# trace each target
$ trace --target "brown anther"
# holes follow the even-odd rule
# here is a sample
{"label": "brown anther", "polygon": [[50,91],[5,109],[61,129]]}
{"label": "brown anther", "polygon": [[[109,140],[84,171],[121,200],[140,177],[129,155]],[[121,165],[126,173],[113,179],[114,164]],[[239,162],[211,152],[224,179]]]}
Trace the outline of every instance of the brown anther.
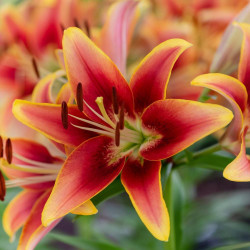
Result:
{"label": "brown anther", "polygon": [[4,200],[6,193],[6,189],[5,180],[3,175],[1,171],[0,172],[0,200],[3,201],[4,201]]}
{"label": "brown anther", "polygon": [[3,156],[3,141],[1,135],[0,137],[0,158],[4,157]]}
{"label": "brown anther", "polygon": [[115,132],[115,142],[116,146],[119,146],[120,144],[120,126],[119,122],[117,122]]}
{"label": "brown anther", "polygon": [[120,128],[121,130],[124,129],[124,103],[122,103],[120,111],[119,118]]}
{"label": "brown anther", "polygon": [[78,109],[82,112],[83,110],[83,95],[82,84],[79,82],[77,86],[76,96]]}
{"label": "brown anther", "polygon": [[84,20],[84,25],[86,32],[87,35],[90,39],[91,37],[90,26],[88,21],[86,20]]}
{"label": "brown anther", "polygon": [[63,33],[65,29],[65,28],[63,24],[60,24],[60,26]]}
{"label": "brown anther", "polygon": [[5,155],[8,163],[11,164],[12,160],[12,145],[11,140],[12,139],[8,138],[5,145]]}
{"label": "brown anther", "polygon": [[114,113],[117,114],[119,113],[119,108],[118,103],[117,92],[115,87],[112,87],[112,100]]}
{"label": "brown anther", "polygon": [[78,21],[75,17],[74,20],[74,26],[78,28],[80,28],[80,26]]}
{"label": "brown anther", "polygon": [[66,102],[64,100],[61,105],[61,116],[62,124],[65,130],[66,129],[68,128],[68,107]]}
{"label": "brown anther", "polygon": [[40,73],[39,72],[37,63],[34,57],[32,59],[32,65],[35,73],[38,79],[39,77],[40,79]]}

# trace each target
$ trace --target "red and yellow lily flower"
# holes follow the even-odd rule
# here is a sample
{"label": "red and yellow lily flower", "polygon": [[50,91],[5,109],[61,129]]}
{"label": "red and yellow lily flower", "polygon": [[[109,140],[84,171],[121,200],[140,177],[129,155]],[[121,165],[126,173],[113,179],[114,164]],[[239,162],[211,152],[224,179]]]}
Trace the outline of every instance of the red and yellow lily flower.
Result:
{"label": "red and yellow lily flower", "polygon": [[16,100],[13,107],[13,112],[16,117],[25,124],[41,132],[51,139],[69,146],[76,147],[67,159],[57,178],[55,185],[42,213],[42,222],[45,227],[55,220],[60,218],[91,198],[105,188],[121,173],[121,180],[139,216],[150,232],[159,240],[167,241],[169,236],[169,218],[167,208],[163,199],[160,178],[161,160],[170,157],[186,148],[198,140],[227,125],[233,117],[232,112],[221,106],[184,100],[165,99],[167,85],[174,63],[183,52],[192,45],[181,39],[169,40],[159,45],[143,59],[137,68],[128,84],[118,69],[108,56],[101,51],[82,31],[76,28],[70,28],[65,31],[63,41],[63,49],[67,74],[77,105],[68,105],[63,101],[62,105],[34,103],[20,100]]}
{"label": "red and yellow lily flower", "polygon": [[[64,161],[64,160],[53,156],[50,154],[46,147],[35,142],[23,139],[8,139],[6,142],[6,150],[5,154],[7,159],[1,159],[1,169],[9,179],[5,180],[1,177],[1,187],[4,187],[1,191],[1,198],[3,201],[6,188],[21,187],[24,189],[8,204],[3,216],[3,225],[7,234],[13,239],[17,230],[23,227],[18,246],[18,250],[34,249],[41,239],[60,222],[61,218],[54,221],[47,227],[42,226],[41,217],[43,208],[49,197],[55,180]],[[73,211],[70,212],[83,215],[95,214],[97,211],[91,201],[88,201]]]}
{"label": "red and yellow lily flower", "polygon": [[244,38],[242,43],[240,59],[238,70],[238,80],[230,76],[212,73],[199,76],[192,81],[193,85],[205,87],[217,92],[226,98],[231,105],[234,112],[234,119],[226,131],[221,141],[222,145],[238,156],[225,169],[223,173],[224,177],[233,181],[250,181],[250,164],[249,157],[246,153],[246,146],[249,146],[249,133],[248,129],[250,125],[249,114],[249,103],[250,101],[248,97],[250,93],[250,62],[249,58],[250,54],[250,25],[248,24],[240,23],[235,25],[240,27],[244,34]]}

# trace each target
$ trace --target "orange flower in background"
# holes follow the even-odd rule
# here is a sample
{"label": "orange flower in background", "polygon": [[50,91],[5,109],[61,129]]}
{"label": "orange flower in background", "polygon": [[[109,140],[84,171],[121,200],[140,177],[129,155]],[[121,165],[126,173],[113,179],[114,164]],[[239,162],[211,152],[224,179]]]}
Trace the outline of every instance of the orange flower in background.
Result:
{"label": "orange flower in background", "polygon": [[246,153],[246,148],[249,144],[249,136],[248,129],[250,125],[249,121],[249,97],[250,83],[249,79],[250,73],[250,63],[249,59],[250,53],[250,25],[248,24],[240,23],[236,25],[243,31],[244,35],[241,50],[240,60],[238,70],[238,80],[232,77],[226,75],[213,73],[199,76],[192,81],[193,85],[205,87],[214,90],[226,98],[231,105],[234,112],[234,119],[227,130],[221,142],[224,147],[234,152],[237,156],[235,160],[227,166],[223,173],[225,178],[234,181],[250,181],[250,164],[249,157]]}

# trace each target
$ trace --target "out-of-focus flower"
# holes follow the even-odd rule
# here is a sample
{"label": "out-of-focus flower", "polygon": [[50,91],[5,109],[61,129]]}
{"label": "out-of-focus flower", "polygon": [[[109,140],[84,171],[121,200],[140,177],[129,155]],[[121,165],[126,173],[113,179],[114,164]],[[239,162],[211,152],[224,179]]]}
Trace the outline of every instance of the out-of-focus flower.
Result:
{"label": "out-of-focus flower", "polygon": [[[215,54],[210,68],[210,72],[218,72],[230,75],[231,74],[235,72],[238,66],[240,56],[240,52],[241,44],[242,38],[241,40],[242,35],[239,29],[233,25],[232,21],[227,28],[222,38],[219,46]],[[250,4],[248,4],[237,16],[233,21],[235,22],[246,23],[250,23]]]}
{"label": "out-of-focus flower", "polygon": [[[57,176],[65,160],[57,157],[53,157],[45,147],[35,142],[23,139],[8,139],[6,142],[6,159],[1,158],[1,169],[8,178],[8,180],[1,179],[1,186],[5,186],[6,189],[16,187],[22,187],[24,190],[19,193],[8,205],[3,216],[3,225],[7,234],[13,239],[17,230],[23,227],[18,247],[19,250],[29,249],[33,249],[46,234],[56,226],[61,219],[54,220],[48,227],[43,227],[41,220],[41,216],[44,206],[48,199]],[[95,214],[97,211],[91,201],[88,201],[76,209],[71,211],[71,213],[85,215]]]}
{"label": "out-of-focus flower", "polygon": [[122,170],[121,179],[139,216],[151,233],[159,240],[168,240],[169,232],[169,221],[167,209],[162,194],[160,178],[161,160],[169,157],[181,151],[203,137],[228,124],[232,118],[232,113],[228,109],[212,104],[204,104],[192,101],[170,99],[165,101],[166,89],[171,71],[176,60],[191,44],[181,39],[170,40],[161,44],[145,57],[139,65],[133,75],[129,84],[125,80],[113,62],[90,40],[78,28],[69,28],[65,33],[63,41],[63,50],[68,78],[78,106],[74,105],[67,106],[65,101],[61,105],[39,104],[18,100],[14,103],[13,111],[16,117],[25,124],[43,133],[50,138],[65,145],[77,147],[67,159],[58,177],[52,193],[44,209],[42,219],[44,226],[66,214],[101,191],[115,179]]}
{"label": "out-of-focus flower", "polygon": [[234,112],[234,119],[227,130],[221,141],[222,145],[235,153],[237,156],[234,161],[227,166],[223,173],[225,178],[235,181],[250,181],[250,164],[249,157],[246,153],[246,146],[249,146],[249,137],[248,129],[250,125],[249,114],[249,101],[248,97],[250,93],[250,59],[250,25],[242,23],[240,24],[235,24],[242,29],[244,35],[241,50],[240,60],[238,70],[238,80],[232,77],[226,75],[211,73],[206,75],[202,75],[193,80],[192,84],[209,88],[217,92],[226,98],[230,103]]}

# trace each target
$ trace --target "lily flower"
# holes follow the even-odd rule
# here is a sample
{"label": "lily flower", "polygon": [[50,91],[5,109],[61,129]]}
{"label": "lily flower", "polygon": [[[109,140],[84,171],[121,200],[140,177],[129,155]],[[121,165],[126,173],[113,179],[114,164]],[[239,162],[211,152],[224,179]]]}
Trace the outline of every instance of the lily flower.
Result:
{"label": "lily flower", "polygon": [[238,80],[230,76],[224,75],[225,74],[212,73],[199,76],[192,81],[192,84],[196,86],[206,87],[220,94],[228,100],[234,112],[234,119],[226,131],[221,141],[222,146],[232,152],[237,156],[224,170],[223,175],[227,179],[240,182],[245,181],[250,181],[250,164],[249,157],[246,153],[246,146],[249,147],[250,136],[249,133],[250,122],[249,117],[250,105],[249,107],[250,100],[248,97],[250,94],[250,63],[249,59],[250,53],[250,25],[243,23],[235,23],[243,32],[244,36],[241,49],[240,60],[238,68]]}
{"label": "lily flower", "polygon": [[118,69],[108,56],[101,51],[82,31],[76,28],[70,28],[65,31],[63,41],[63,50],[67,75],[78,105],[68,105],[63,101],[62,105],[33,103],[21,100],[16,100],[13,106],[13,112],[16,118],[25,124],[41,132],[51,139],[69,146],[77,147],[68,157],[58,175],[55,185],[42,213],[42,221],[45,226],[65,215],[94,196],[106,187],[121,173],[121,180],[141,220],[152,234],[159,240],[167,241],[170,229],[168,211],[162,196],[162,189],[160,179],[161,160],[169,157],[181,151],[200,139],[217,130],[227,125],[233,117],[232,112],[225,108],[218,105],[200,103],[193,101],[183,100],[165,99],[167,85],[174,63],[183,52],[192,45],[182,39],[174,39],[166,41],[158,46],[144,58],[137,68],[128,84]]}
{"label": "lily flower", "polygon": [[[48,227],[44,227],[41,222],[41,216],[43,208],[48,199],[57,176],[60,169],[63,164],[64,160],[56,157],[51,156],[47,148],[42,145],[35,142],[23,139],[7,139],[5,150],[6,159],[1,158],[1,169],[9,179],[5,181],[1,173],[1,178],[0,183],[2,188],[0,194],[2,201],[4,198],[6,189],[17,187],[22,187],[23,189],[8,205],[5,210],[3,216],[3,228],[13,241],[16,231],[22,227],[23,227],[18,246],[18,250],[30,250],[34,248],[44,236],[60,222],[61,218],[54,221]],[[91,201],[88,201],[71,212],[76,214],[87,215],[96,213],[97,211]]]}

